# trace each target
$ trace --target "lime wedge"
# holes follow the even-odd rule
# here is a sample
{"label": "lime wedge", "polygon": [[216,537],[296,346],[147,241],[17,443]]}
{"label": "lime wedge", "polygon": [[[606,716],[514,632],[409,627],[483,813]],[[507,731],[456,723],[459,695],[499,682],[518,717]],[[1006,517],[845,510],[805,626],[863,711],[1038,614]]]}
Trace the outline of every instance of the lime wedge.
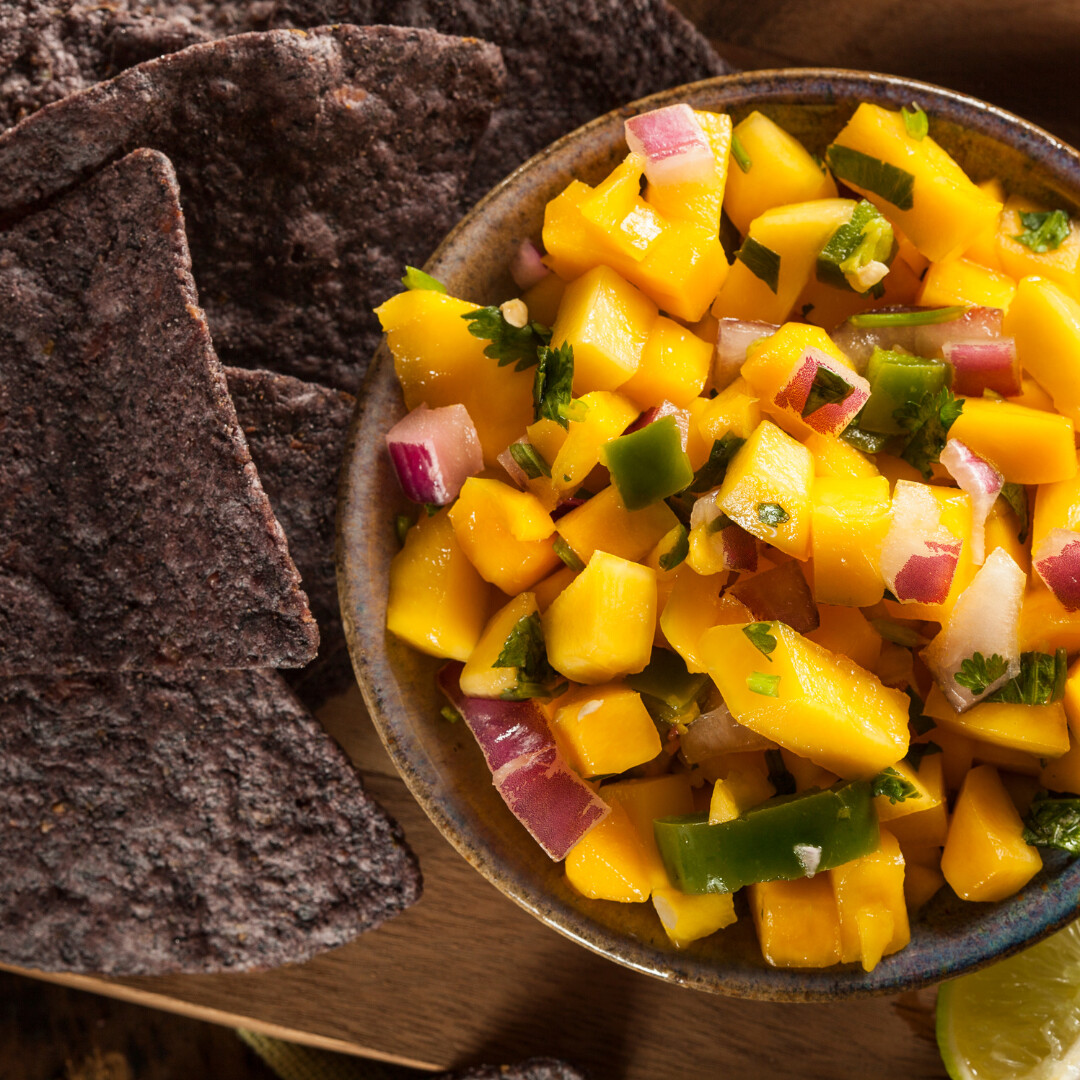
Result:
{"label": "lime wedge", "polygon": [[951,1080],[1063,1080],[1080,1077],[1080,923],[1076,922],[1036,945],[1001,962],[942,984],[937,1000],[936,1027],[937,1043]]}

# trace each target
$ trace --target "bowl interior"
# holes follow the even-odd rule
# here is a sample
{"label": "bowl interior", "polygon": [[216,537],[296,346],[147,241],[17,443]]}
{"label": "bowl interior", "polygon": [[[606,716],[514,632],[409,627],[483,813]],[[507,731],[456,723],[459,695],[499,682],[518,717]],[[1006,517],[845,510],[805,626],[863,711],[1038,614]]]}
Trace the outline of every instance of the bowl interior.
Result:
{"label": "bowl interior", "polygon": [[[649,905],[591,901],[578,895],[503,805],[469,730],[442,720],[433,677],[441,662],[417,654],[385,633],[388,564],[398,549],[393,528],[394,514],[407,510],[384,449],[383,434],[405,411],[386,345],[379,350],[355,418],[343,472],[338,519],[338,574],[342,609],[353,662],[371,714],[399,771],[433,822],[470,863],[510,897],[559,932],[625,965],[700,989],[761,999],[820,1000],[910,989],[972,968],[1030,943],[1073,918],[1080,900],[1080,864],[1053,853],[1042,871],[1019,895],[1001,904],[964,904],[946,888],[913,920],[911,945],[866,974],[856,964],[822,970],[777,970],[764,964],[744,902],[737,924],[685,950],[672,947]],[[721,77],[665,92],[595,120],[531,159],[483,199],[445,240],[426,267],[456,295],[487,305],[516,295],[505,267],[522,238],[539,239],[545,203],[574,178],[596,183],[624,156],[623,121],[628,115],[678,101],[732,114],[734,121],[759,108],[820,155],[861,100],[894,107],[916,101],[931,115],[933,137],[947,148],[976,181],[998,176],[1010,190],[1074,211],[1080,203],[1080,155],[1034,126],[975,100],[910,80],[830,70],[794,70]]]}

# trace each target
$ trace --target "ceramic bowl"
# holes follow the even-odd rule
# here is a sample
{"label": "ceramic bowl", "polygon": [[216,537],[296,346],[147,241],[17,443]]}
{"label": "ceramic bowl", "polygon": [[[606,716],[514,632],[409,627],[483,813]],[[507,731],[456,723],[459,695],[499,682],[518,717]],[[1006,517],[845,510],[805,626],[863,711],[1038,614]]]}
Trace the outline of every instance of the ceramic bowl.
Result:
{"label": "ceramic bowl", "polygon": [[[736,924],[681,951],[670,945],[650,905],[592,901],[579,896],[504,806],[468,729],[442,720],[433,678],[439,662],[408,649],[385,632],[388,565],[398,549],[393,526],[395,514],[406,509],[384,448],[383,434],[405,411],[385,344],[376,357],[353,426],[344,469],[339,507],[338,573],[342,610],[354,665],[372,717],[407,786],[442,833],[480,873],[539,920],[577,942],[628,967],[698,989],[743,997],[777,1000],[826,1000],[911,989],[969,970],[1031,943],[1074,918],[1080,898],[1080,863],[1045,852],[1045,868],[1019,895],[999,904],[964,904],[945,887],[913,920],[911,944],[866,974],[855,964],[819,970],[774,969],[763,961],[745,905]],[[519,168],[483,199],[444,241],[425,269],[447,284],[450,293],[484,304],[500,302],[517,294],[505,268],[521,239],[540,236],[544,205],[574,178],[596,183],[624,156],[623,121],[629,115],[684,100],[697,108],[729,112],[736,123],[753,109],[762,110],[820,156],[861,100],[896,108],[916,100],[931,116],[932,134],[977,181],[997,175],[1008,187],[1051,205],[1075,209],[1080,201],[1080,155],[1037,127],[977,100],[908,79],[835,70],[798,69],[725,76],[666,91],[608,114],[564,137]]]}

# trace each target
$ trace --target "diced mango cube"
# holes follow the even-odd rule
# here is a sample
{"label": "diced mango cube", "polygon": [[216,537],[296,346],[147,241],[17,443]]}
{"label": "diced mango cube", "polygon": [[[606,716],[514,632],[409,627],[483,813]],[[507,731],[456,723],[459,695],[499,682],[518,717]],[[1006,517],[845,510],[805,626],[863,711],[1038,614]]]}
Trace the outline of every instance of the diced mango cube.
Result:
{"label": "diced mango cube", "polygon": [[959,254],[991,224],[996,222],[1003,205],[973,183],[954,160],[929,136],[918,139],[908,133],[901,114],[874,104],[862,103],[836,139],[833,145],[849,148],[901,170],[913,177],[909,200],[899,205],[862,186],[838,170],[838,162],[830,151],[829,161],[838,177],[873,203],[930,261],[939,262]]}
{"label": "diced mango cube", "polygon": [[1042,212],[1045,208],[1022,196],[1014,195],[1006,200],[996,231],[996,252],[1003,270],[1017,280],[1027,275],[1038,275],[1054,282],[1072,297],[1080,297],[1080,224],[1073,218],[1067,235],[1054,250],[1038,252],[1016,239],[1027,231],[1020,218],[1021,212]]}
{"label": "diced mango cube", "polygon": [[542,618],[549,660],[554,668],[569,679],[586,684],[602,683],[624,674],[641,671],[650,662],[656,617],[656,577],[651,569],[604,552],[596,551],[586,567],[552,603]]}
{"label": "diced mango cube", "polygon": [[806,448],[770,421],[763,420],[733,457],[717,497],[717,503],[725,514],[748,532],[790,555],[804,560],[810,556],[810,533],[812,505],[813,459]]}
{"label": "diced mango cube", "polygon": [[691,673],[700,673],[707,670],[699,652],[699,645],[702,635],[713,626],[725,623],[744,623],[753,621],[752,612],[733,596],[722,595],[728,574],[703,577],[695,573],[691,568],[685,566],[680,569],[660,618],[660,626],[668,643],[682,658]]}
{"label": "diced mango cube", "polygon": [[801,441],[813,455],[815,477],[836,477],[854,479],[878,476],[880,472],[872,460],[849,443],[837,437],[817,432],[812,432]]}
{"label": "diced mango cube", "polygon": [[559,519],[554,525],[557,531],[582,561],[587,563],[598,549],[631,561],[640,561],[678,521],[672,510],[662,500],[638,511],[625,510],[615,486],[610,485]]}
{"label": "diced mango cube", "polygon": [[[712,678],[736,720],[749,728],[844,778],[870,777],[903,757],[908,747],[908,697],[903,692],[884,687],[877,678],[842,655],[834,654],[780,623],[767,624],[777,645],[766,657],[738,625],[717,626],[703,634],[698,648]],[[758,675],[765,675],[772,686],[759,685]]]}
{"label": "diced mango cube", "polygon": [[[996,221],[986,226],[970,243],[963,253],[963,257],[995,271],[1009,274],[1016,280],[1020,275],[1007,270],[1000,257],[997,246],[997,236],[1003,211]],[[1003,186],[1000,180],[990,179],[978,183],[978,187],[997,202],[1005,204],[1006,200]]]}
{"label": "diced mango cube", "polygon": [[597,246],[587,230],[581,208],[583,204],[591,195],[593,189],[582,181],[574,180],[558,195],[545,205],[542,241],[545,251],[544,262],[564,281],[573,280],[598,263]]}
{"label": "diced mango cube", "polygon": [[659,734],[638,693],[621,684],[612,684],[572,692],[556,712],[552,728],[571,767],[586,778],[623,772],[653,759],[662,751]]}
{"label": "diced mango cube", "polygon": [[1042,867],[1042,860],[1036,849],[1023,841],[1023,824],[995,768],[987,764],[971,769],[958,796],[941,862],[942,873],[960,898],[972,901],[1000,901],[1019,891]]}
{"label": "diced mango cube", "polygon": [[984,526],[984,551],[991,554],[997,547],[1002,547],[1026,575],[1030,575],[1030,556],[1027,546],[1019,541],[1020,525],[1014,511],[1000,498],[991,509]]}
{"label": "diced mango cube", "polygon": [[733,157],[729,166],[724,208],[740,233],[746,234],[753,220],[770,208],[815,200],[836,198],[836,185],[800,142],[756,109],[737,125],[734,131],[751,162],[749,170],[745,173]]}
{"label": "diced mango cube", "polygon": [[682,948],[735,922],[737,918],[734,908],[733,893],[686,894],[673,887],[661,887],[653,891],[652,902],[668,937],[676,947]]}
{"label": "diced mango cube", "polygon": [[1008,310],[1016,291],[1016,282],[1010,277],[964,258],[953,258],[946,261],[932,263],[925,275],[915,304],[928,307],[941,307],[966,304]]}
{"label": "diced mango cube", "polygon": [[407,533],[404,547],[392,560],[389,573],[389,595],[387,609],[387,629],[418,650],[434,656],[466,661],[477,644],[483,630],[491,589],[459,546],[446,510],[429,518],[425,516]]}
{"label": "diced mango cube", "polygon": [[938,867],[910,861],[905,864],[904,895],[909,912],[917,911],[928,903],[945,884],[945,878]]}
{"label": "diced mango cube", "polygon": [[832,476],[816,477],[813,488],[813,506],[811,522],[812,554],[814,565],[813,589],[816,601],[826,604],[848,605],[854,607],[871,606],[882,599],[885,587],[880,564],[881,548],[892,521],[892,514],[888,480],[881,475],[854,479]]}
{"label": "diced mango cube", "polygon": [[496,480],[469,477],[462,487],[458,498],[448,513],[458,544],[483,578],[511,596],[525,591],[556,569],[560,561],[552,546],[554,522],[534,496]]}
{"label": "diced mango cube", "polygon": [[552,574],[536,584],[532,590],[537,606],[537,611],[544,612],[561,592],[574,580],[578,572],[570,567],[563,566]]}
{"label": "diced mango cube", "polygon": [[624,808],[616,802],[609,802],[612,811],[605,819],[588,831],[568,853],[564,864],[567,879],[576,890],[589,898],[626,902],[645,902],[651,890],[650,869],[646,855],[637,833]]}
{"label": "diced mango cube", "polygon": [[526,304],[530,319],[538,321],[546,327],[554,324],[566,285],[565,281],[556,274],[550,273],[523,293],[521,299]]}
{"label": "diced mango cube", "polygon": [[778,967],[821,968],[841,961],[841,935],[839,914],[831,879],[826,873],[814,877],[753,884],[748,887],[750,905],[763,957],[770,965]]}
{"label": "diced mango cube", "polygon": [[[808,638],[832,652],[846,656],[859,666],[869,671],[874,671],[878,665],[882,644],[882,637],[858,608],[828,604],[820,604],[818,609],[820,622],[817,629],[807,634]],[[818,571],[815,563],[815,582]]]}
{"label": "diced mango cube", "polygon": [[874,802],[880,822],[892,822],[896,819],[927,811],[939,805],[945,797],[942,776],[940,768],[935,769],[933,765],[928,766],[925,781],[909,762],[901,760],[889,767],[914,788],[914,793],[903,799],[893,802],[884,794],[876,796]]}
{"label": "diced mango cube", "polygon": [[647,205],[640,197],[640,182],[645,163],[644,155],[631,153],[598,185],[581,205],[587,231],[598,244],[605,245],[634,260],[641,260],[663,228],[662,220],[653,208]]}
{"label": "diced mango cube", "polygon": [[781,753],[784,764],[795,780],[796,793],[801,793],[811,788],[826,788],[831,786],[839,779],[836,775],[806,759],[786,749],[781,749]]}
{"label": "diced mango cube", "polygon": [[1080,651],[1080,612],[1069,612],[1051,591],[1039,585],[1034,585],[1026,592],[1021,613],[1019,636],[1019,646],[1022,651],[1039,651],[1053,653],[1059,648],[1064,648],[1071,654]]}
{"label": "diced mango cube", "polygon": [[1050,791],[1080,795],[1080,741],[1074,736],[1071,742],[1069,751],[1061,757],[1047,761],[1039,776],[1039,783]]}
{"label": "diced mango cube", "polygon": [[1080,530],[1080,472],[1070,478],[1052,483],[1040,484],[1036,491],[1031,531],[1033,548],[1037,547],[1052,529]]}
{"label": "diced mango cube", "polygon": [[621,392],[644,409],[660,403],[666,400],[681,408],[700,395],[710,371],[714,347],[671,319],[661,315],[654,323],[645,344],[637,370],[621,388]]}
{"label": "diced mango cube", "polygon": [[[710,824],[718,824],[738,817],[776,795],[776,789],[762,769],[746,768],[736,766],[727,770],[725,776],[715,780],[710,800],[709,817]],[[729,757],[745,756],[733,754]]]}
{"label": "diced mango cube", "polygon": [[[898,762],[891,767],[916,785],[921,798],[905,800],[891,805],[880,797],[875,800],[880,820],[887,821],[889,830],[901,844],[922,847],[939,847],[945,843],[948,827],[948,811],[944,773],[946,761],[944,752],[940,754],[925,754],[917,770],[912,770],[907,762]],[[969,752],[964,774],[972,762]],[[940,738],[942,733],[934,730],[933,737]]]}
{"label": "diced mango cube", "polygon": [[461,692],[469,697],[498,698],[502,693],[514,689],[518,681],[518,669],[514,667],[496,667],[495,663],[504,649],[507,639],[520,620],[537,612],[537,602],[533,593],[527,592],[516,597],[497,611],[489,620],[476,646],[466,662],[459,681]]}
{"label": "diced mango cube", "polygon": [[558,490],[568,491],[582,484],[599,462],[600,450],[604,443],[619,436],[639,414],[638,409],[620,394],[606,391],[595,391],[584,395],[575,402],[585,411],[582,419],[570,421],[568,434],[551,462],[552,482]]}

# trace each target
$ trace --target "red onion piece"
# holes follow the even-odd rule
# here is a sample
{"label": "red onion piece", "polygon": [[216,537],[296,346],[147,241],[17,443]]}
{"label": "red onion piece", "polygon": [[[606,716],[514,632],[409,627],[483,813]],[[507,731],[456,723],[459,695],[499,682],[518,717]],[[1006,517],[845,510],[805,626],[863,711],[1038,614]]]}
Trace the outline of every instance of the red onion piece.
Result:
{"label": "red onion piece", "polygon": [[510,274],[520,290],[527,290],[550,274],[550,270],[542,261],[541,251],[529,239],[522,241],[510,264]]}
{"label": "red onion piece", "polygon": [[[1015,676],[1020,671],[1019,623],[1027,576],[1003,548],[998,547],[986,559],[968,587],[961,594],[941,631],[920,654],[934,676],[943,693],[957,710],[965,710]],[[1006,672],[977,695],[954,679],[964,662],[977,651],[987,658],[997,654],[1007,662]]]}
{"label": "red onion piece", "polygon": [[776,748],[777,744],[735,721],[726,705],[721,702],[718,706],[695,719],[680,738],[680,747],[687,762],[692,765],[724,753]]}
{"label": "red onion piece", "polygon": [[[834,358],[816,348],[810,347],[804,351],[788,381],[781,386],[774,399],[774,404],[799,416],[812,429],[822,434],[838,436],[851,422],[870,396],[870,387],[868,381]],[[820,369],[829,371],[851,387],[851,391],[842,401],[825,404],[802,417],[802,411],[807,402],[815,379]]]}
{"label": "red onion piece", "polygon": [[[504,469],[512,481],[519,490],[523,490],[526,486],[528,476],[514,458],[509,447],[498,455],[496,460]],[[526,440],[517,440],[521,442]]]}
{"label": "red onion piece", "polygon": [[673,416],[680,433],[682,449],[686,451],[688,443],[690,424],[690,416],[687,410],[681,409],[670,401],[665,400],[661,404],[654,406],[643,412],[624,430],[623,434],[628,434],[642,429],[650,424],[667,416]]}
{"label": "red onion piece", "polygon": [[1032,550],[1032,564],[1039,576],[1068,612],[1080,610],[1080,533],[1054,527]]}
{"label": "red onion piece", "polygon": [[737,582],[728,590],[751,611],[756,619],[763,621],[781,621],[803,635],[817,629],[820,624],[819,611],[798,562],[794,560]]}
{"label": "red onion piece", "polygon": [[707,136],[692,108],[688,104],[682,103],[632,117],[625,122],[625,137],[631,152],[645,155],[645,174],[649,183],[660,185],[706,181],[716,175],[716,162]]}
{"label": "red onion piece", "polygon": [[972,503],[972,558],[975,565],[981,565],[985,558],[985,522],[1004,484],[1004,477],[987,461],[977,455],[958,439],[950,439],[940,455],[940,461],[961,489],[970,495]]}
{"label": "red onion piece", "polygon": [[713,361],[712,384],[718,390],[724,389],[738,376],[747,358],[747,350],[751,344],[775,333],[780,327],[775,324],[729,318],[723,318],[718,321],[717,336]]}
{"label": "red onion piece", "polygon": [[386,436],[386,444],[403,491],[411,501],[444,505],[456,498],[464,481],[483,468],[482,450],[475,427],[465,407],[459,404],[431,409],[423,402],[389,430]]}
{"label": "red onion piece", "polygon": [[986,388],[1005,396],[1016,396],[1022,392],[1021,372],[1014,338],[1001,338],[993,341],[947,341],[942,347],[944,358],[953,368],[953,391],[958,394],[970,396],[981,396]]}
{"label": "red onion piece", "polygon": [[611,809],[567,764],[558,749],[541,708],[532,700],[516,702],[467,697],[460,692],[459,680],[463,664],[450,662],[439,671],[437,685],[462,715],[481,748],[492,774],[494,785],[510,810],[553,860],[560,861],[587,832],[607,816]]}
{"label": "red onion piece", "polygon": [[881,560],[882,575],[887,586],[901,603],[914,602],[929,604],[943,603],[948,596],[962,547],[962,540],[940,524],[941,507],[927,485],[898,479],[894,490],[891,526],[882,547]]}

